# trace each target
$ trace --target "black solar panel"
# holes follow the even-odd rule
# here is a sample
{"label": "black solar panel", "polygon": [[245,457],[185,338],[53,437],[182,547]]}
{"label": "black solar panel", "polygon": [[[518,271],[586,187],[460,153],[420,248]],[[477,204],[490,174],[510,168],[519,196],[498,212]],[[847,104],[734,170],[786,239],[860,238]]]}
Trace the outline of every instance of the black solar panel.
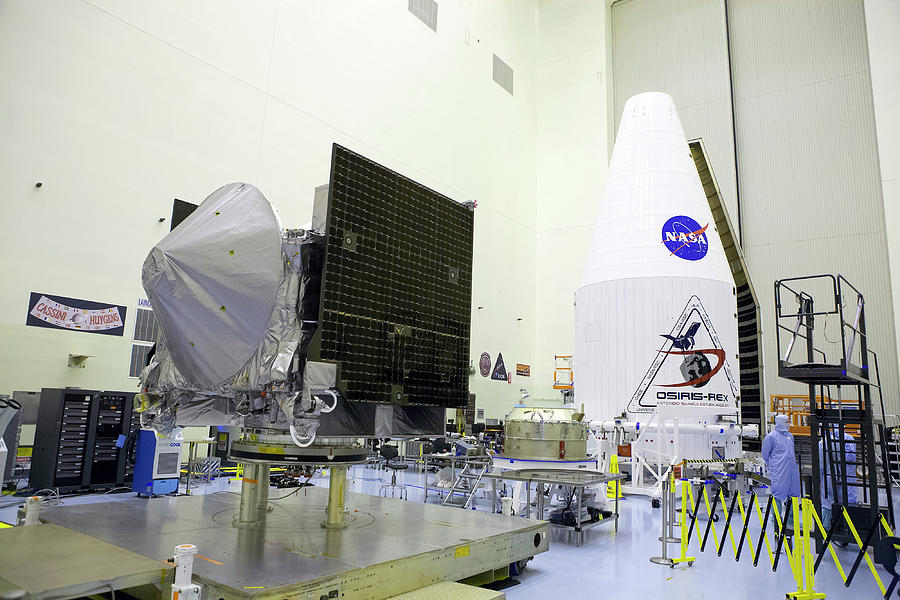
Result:
{"label": "black solar panel", "polygon": [[318,333],[309,357],[339,363],[339,386],[348,400],[400,404],[428,404],[453,408],[465,406],[468,399],[468,377],[472,268],[473,210],[335,143],[333,150],[327,221],[326,257],[323,269]]}

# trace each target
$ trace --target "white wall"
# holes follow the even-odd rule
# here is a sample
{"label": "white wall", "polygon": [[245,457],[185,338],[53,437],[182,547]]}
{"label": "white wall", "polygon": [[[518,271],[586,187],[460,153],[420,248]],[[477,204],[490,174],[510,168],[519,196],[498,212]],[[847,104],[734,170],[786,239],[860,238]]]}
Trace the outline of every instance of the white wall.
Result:
{"label": "white wall", "polygon": [[[893,303],[897,341],[900,345],[900,321],[896,317],[900,308],[900,213],[900,111],[900,70],[897,66],[897,58],[900,54],[900,4],[894,0],[865,0],[865,20],[868,37],[868,50],[881,177],[891,276]],[[889,364],[887,368],[897,371],[898,364]]]}
{"label": "white wall", "polygon": [[[167,232],[173,197],[197,203],[223,183],[239,180],[255,184],[277,206],[286,225],[300,226],[310,219],[314,187],[327,181],[332,142],[339,142],[460,201],[477,200],[473,306],[472,353],[503,351],[507,365],[533,360],[535,310],[535,147],[537,0],[441,2],[436,33],[408,13],[406,0],[237,1],[208,0],[173,4],[104,0],[1,0],[0,5],[0,189],[3,223],[0,239],[0,392],[64,385],[132,390],[138,380],[127,377],[133,316],[129,314],[125,339],[24,326],[29,291],[125,304],[132,314],[141,296],[140,267],[150,247]],[[474,377],[471,387],[488,416],[503,416],[519,393],[517,387]],[[494,51],[515,70],[515,92],[512,96],[491,80]],[[66,368],[67,353],[93,354],[85,369]]]}
{"label": "white wall", "polygon": [[611,43],[613,58],[613,76],[610,81],[614,90],[614,117],[611,128],[617,130],[625,102],[633,95],[646,91],[663,91],[673,96],[687,139],[702,138],[732,224],[737,228],[739,220],[736,185],[728,55],[724,0],[682,0],[678,2],[667,0],[640,0],[615,3],[611,10]]}
{"label": "white wall", "polygon": [[536,299],[535,358],[530,381],[521,381],[535,399],[560,399],[559,391],[552,390],[554,355],[574,354],[574,292],[579,286],[598,208],[604,193],[607,165],[607,83],[606,26],[608,9],[603,2],[580,0],[544,0],[540,4],[537,77],[538,85],[537,122],[537,240],[535,265],[537,276],[533,293]]}
{"label": "white wall", "polygon": [[[894,315],[884,210],[881,190],[863,0],[795,0],[786,4],[777,0],[732,0],[729,4],[732,59],[745,256],[759,296],[762,318],[768,393],[805,393],[805,387],[777,377],[774,300],[770,285],[777,279],[826,273],[841,274],[865,295],[868,348],[878,354],[882,387],[888,412],[897,412],[898,377]],[[835,340],[836,318],[817,321],[817,345],[827,352],[829,363],[840,357],[840,344],[826,345],[825,340]],[[828,295],[815,298],[819,304],[828,302]]]}

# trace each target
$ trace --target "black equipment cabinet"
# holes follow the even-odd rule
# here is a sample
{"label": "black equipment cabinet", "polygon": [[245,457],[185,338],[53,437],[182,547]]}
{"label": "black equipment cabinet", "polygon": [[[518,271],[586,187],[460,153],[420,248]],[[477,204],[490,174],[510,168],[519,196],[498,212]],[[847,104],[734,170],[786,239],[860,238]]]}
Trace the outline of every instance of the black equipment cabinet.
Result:
{"label": "black equipment cabinet", "polygon": [[118,443],[120,435],[127,436],[132,426],[134,393],[96,390],[43,388],[41,395],[29,483],[33,490],[58,488],[61,493],[89,489],[113,488],[124,483],[126,474],[126,451]]}

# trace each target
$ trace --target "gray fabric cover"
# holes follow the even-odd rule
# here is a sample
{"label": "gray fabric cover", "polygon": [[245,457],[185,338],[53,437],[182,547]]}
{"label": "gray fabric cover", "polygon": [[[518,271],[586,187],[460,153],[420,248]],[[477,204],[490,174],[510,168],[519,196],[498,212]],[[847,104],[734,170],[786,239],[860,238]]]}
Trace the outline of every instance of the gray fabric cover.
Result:
{"label": "gray fabric cover", "polygon": [[257,188],[245,183],[234,183],[222,187],[208,197],[188,218],[165,237],[152,249],[143,266],[143,284],[165,336],[165,342],[174,365],[187,382],[200,388],[213,389],[234,376],[255,354],[272,318],[283,274],[281,226],[274,208]]}

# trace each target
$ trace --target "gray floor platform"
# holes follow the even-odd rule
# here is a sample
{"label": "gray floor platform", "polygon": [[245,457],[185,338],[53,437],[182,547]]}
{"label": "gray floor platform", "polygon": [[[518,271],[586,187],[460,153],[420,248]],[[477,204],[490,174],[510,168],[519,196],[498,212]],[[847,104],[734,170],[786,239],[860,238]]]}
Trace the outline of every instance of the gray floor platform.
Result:
{"label": "gray floor platform", "polygon": [[134,499],[115,502],[54,507],[41,512],[42,518],[154,560],[166,560],[177,544],[197,544],[199,557],[194,564],[195,579],[208,586],[208,598],[315,598],[328,597],[381,599],[443,581],[460,580],[547,551],[549,544],[546,522],[352,493],[347,493],[350,527],[340,532],[319,527],[324,518],[327,489],[310,486],[288,496],[274,497],[265,529],[243,530],[232,527],[232,518],[238,511],[239,495],[227,492],[175,498]]}
{"label": "gray floor platform", "polygon": [[17,591],[25,591],[30,599],[55,598],[73,598],[153,584],[171,584],[174,567],[66,528],[51,524],[0,529],[0,598]]}

